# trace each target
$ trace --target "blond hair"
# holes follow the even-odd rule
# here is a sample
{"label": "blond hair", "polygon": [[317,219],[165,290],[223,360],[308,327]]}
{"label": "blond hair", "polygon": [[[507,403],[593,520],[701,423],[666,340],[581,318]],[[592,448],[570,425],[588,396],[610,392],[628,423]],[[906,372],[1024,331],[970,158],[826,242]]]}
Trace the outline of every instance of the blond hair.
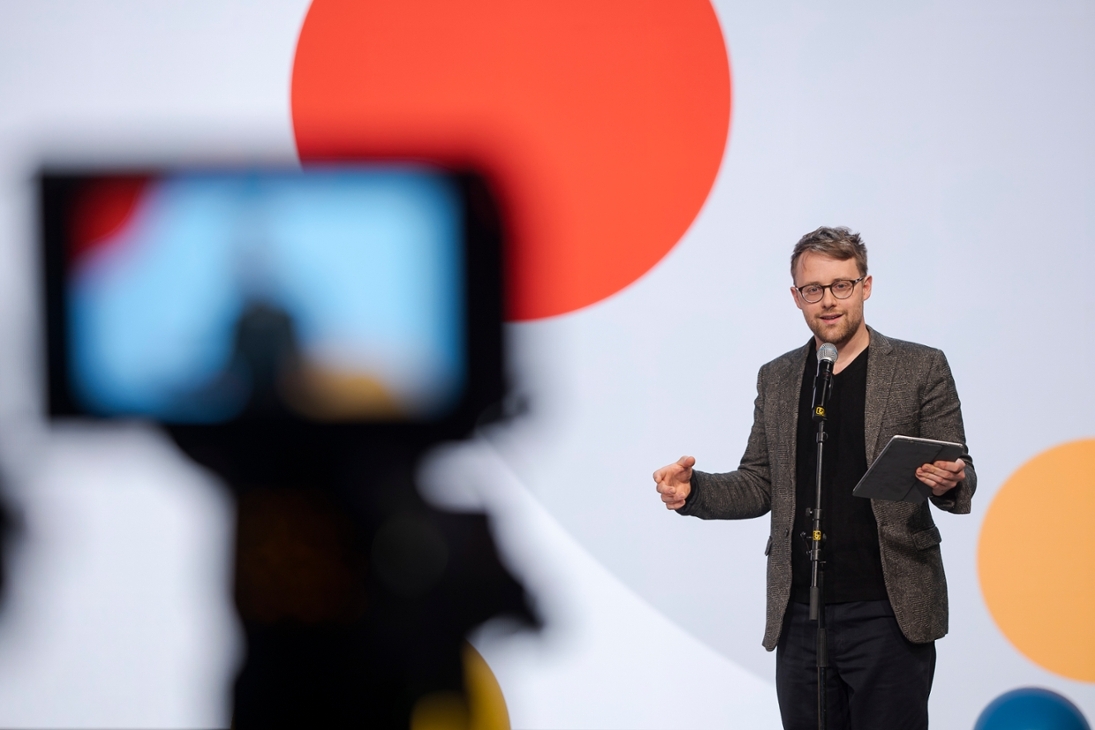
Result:
{"label": "blond hair", "polygon": [[803,236],[794,247],[791,257],[791,272],[793,280],[797,263],[802,255],[808,252],[816,253],[839,260],[855,259],[860,276],[867,276],[867,250],[858,233],[853,232],[847,227],[821,227]]}

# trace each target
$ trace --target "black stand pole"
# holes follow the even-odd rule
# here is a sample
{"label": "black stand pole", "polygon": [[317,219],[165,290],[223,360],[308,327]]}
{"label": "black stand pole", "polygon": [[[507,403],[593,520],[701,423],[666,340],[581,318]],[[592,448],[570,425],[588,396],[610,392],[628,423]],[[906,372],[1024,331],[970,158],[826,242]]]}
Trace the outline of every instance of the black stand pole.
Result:
{"label": "black stand pole", "polygon": [[813,509],[808,511],[812,519],[812,531],[810,543],[811,577],[809,619],[817,622],[816,660],[818,688],[817,701],[819,730],[827,730],[826,675],[828,664],[826,627],[823,597],[824,573],[824,562],[822,558],[822,471],[824,442],[826,438],[824,408],[817,408],[814,413],[814,417],[817,422],[816,453],[816,480],[815,503]]}
{"label": "black stand pole", "polygon": [[822,558],[823,533],[822,528],[822,484],[824,443],[827,437],[825,426],[827,418],[826,406],[832,387],[832,372],[839,353],[836,346],[830,343],[822,343],[817,352],[818,370],[814,385],[812,417],[817,426],[816,444],[815,501],[813,508],[807,510],[807,516],[812,518],[812,530],[808,540],[811,566],[810,608],[809,619],[817,622],[816,657],[817,679],[817,712],[819,730],[827,730],[826,676],[829,664],[823,594],[825,562]]}

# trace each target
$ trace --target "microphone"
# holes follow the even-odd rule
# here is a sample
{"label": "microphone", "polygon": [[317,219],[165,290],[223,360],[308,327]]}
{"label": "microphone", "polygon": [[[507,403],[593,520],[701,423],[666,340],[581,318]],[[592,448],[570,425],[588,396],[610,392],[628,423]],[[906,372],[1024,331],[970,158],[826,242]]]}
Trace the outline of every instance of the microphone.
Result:
{"label": "microphone", "polygon": [[827,418],[826,408],[828,399],[831,393],[832,385],[833,367],[838,355],[837,349],[832,343],[823,343],[817,352],[818,367],[814,385],[812,406],[811,411],[814,422],[822,421]]}

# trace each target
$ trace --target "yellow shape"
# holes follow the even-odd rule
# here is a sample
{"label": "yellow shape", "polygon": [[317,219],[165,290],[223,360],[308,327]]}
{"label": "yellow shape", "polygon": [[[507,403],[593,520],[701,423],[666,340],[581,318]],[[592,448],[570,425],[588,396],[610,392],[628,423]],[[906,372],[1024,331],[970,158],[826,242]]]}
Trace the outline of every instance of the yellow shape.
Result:
{"label": "yellow shape", "polygon": [[978,567],[982,591],[990,611],[999,628],[1020,652],[1047,670],[1076,680],[1095,682],[1095,543],[1092,539],[1095,523],[1095,440],[1091,439],[1059,445],[1029,460],[1006,481],[989,507],[981,532],[978,553]]}
{"label": "yellow shape", "polygon": [[470,713],[469,730],[510,730],[510,722],[504,696],[497,680],[489,666],[480,654],[468,643],[464,643],[463,661]]}
{"label": "yellow shape", "polygon": [[469,644],[465,642],[462,656],[465,679],[465,694],[453,692],[436,692],[424,696],[417,701],[412,711],[410,730],[510,730],[508,713],[501,689],[489,666],[478,652]]}

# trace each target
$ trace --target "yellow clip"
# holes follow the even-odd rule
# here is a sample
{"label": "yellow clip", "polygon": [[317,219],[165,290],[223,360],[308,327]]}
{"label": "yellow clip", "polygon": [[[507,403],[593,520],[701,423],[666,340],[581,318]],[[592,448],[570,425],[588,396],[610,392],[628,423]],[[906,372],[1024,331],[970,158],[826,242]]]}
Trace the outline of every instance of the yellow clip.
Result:
{"label": "yellow clip", "polygon": [[822,534],[820,530],[814,530],[813,533],[813,541],[817,542],[821,541],[822,537]]}
{"label": "yellow clip", "polygon": [[816,415],[824,417],[826,414],[825,408],[818,405],[815,409],[815,413]]}

